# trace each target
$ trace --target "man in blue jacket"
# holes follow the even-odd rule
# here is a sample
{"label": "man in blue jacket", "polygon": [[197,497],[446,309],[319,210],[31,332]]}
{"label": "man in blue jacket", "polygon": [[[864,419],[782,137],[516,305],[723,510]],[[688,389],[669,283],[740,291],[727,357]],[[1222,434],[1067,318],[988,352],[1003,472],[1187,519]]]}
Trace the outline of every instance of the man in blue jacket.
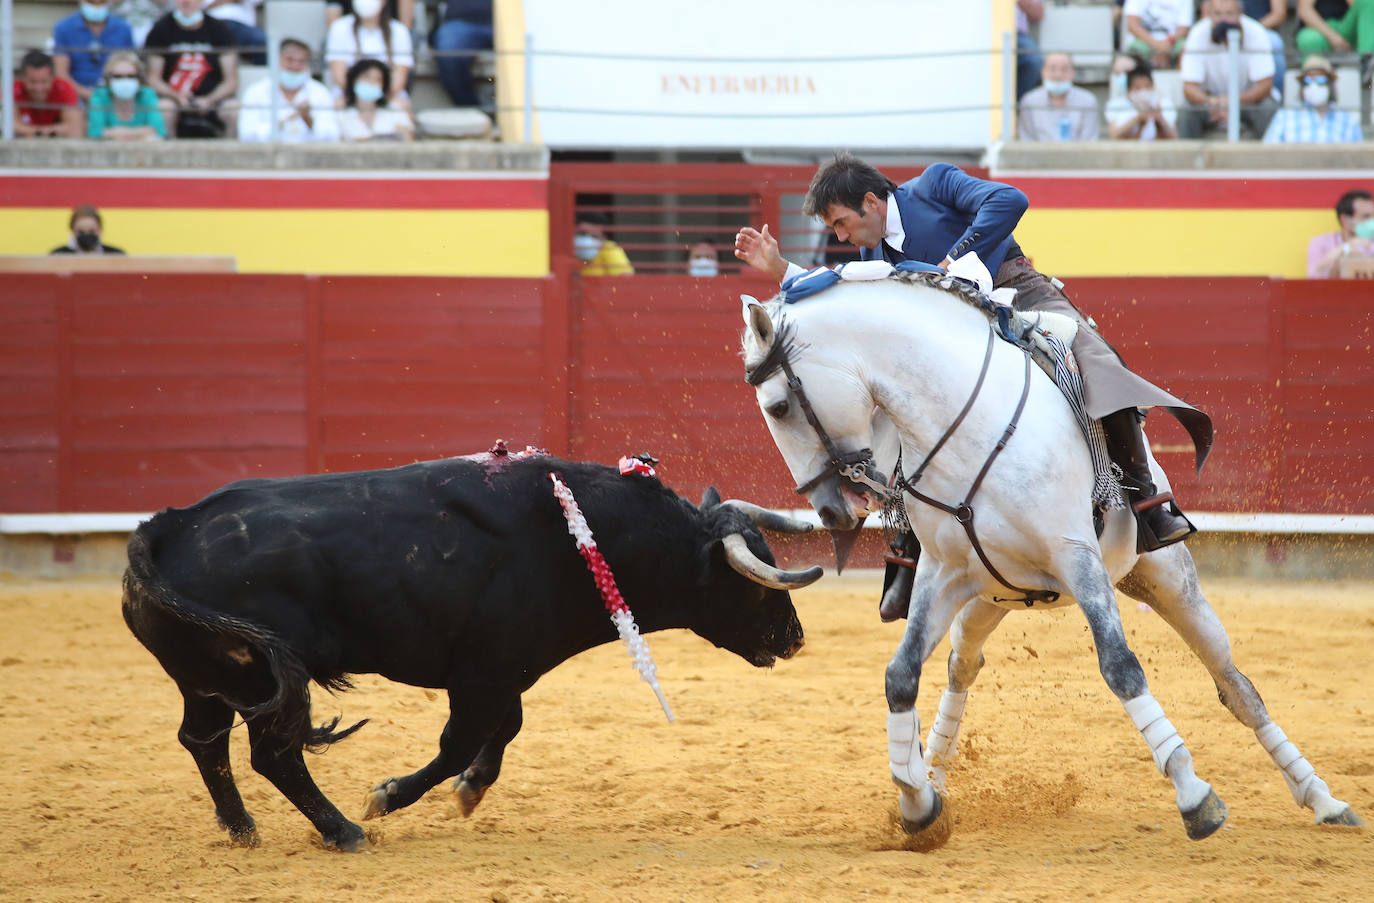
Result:
{"label": "man in blue jacket", "polygon": [[[1087,413],[1102,422],[1109,454],[1124,472],[1123,483],[1139,526],[1140,550],[1150,551],[1181,540],[1195,531],[1167,494],[1160,494],[1152,482],[1138,407],[1162,406],[1180,420],[1194,440],[1199,468],[1211,446],[1211,424],[1207,416],[1128,370],[1119,356],[1061,290],[1062,284],[1043,275],[1032,267],[1011,233],[1028,207],[1027,196],[1011,185],[973,178],[951,164],[931,164],[918,178],[898,186],[871,165],[843,152],[817,170],[805,199],[803,213],[820,218],[839,240],[858,246],[862,259],[913,260],[948,268],[954,259],[974,250],[994,277],[994,286],[1017,289],[1013,305],[1019,311],[1051,311],[1071,316],[1080,324],[1073,348],[1083,379]],[[747,226],[737,234],[735,255],[741,260],[781,281],[804,271],[783,258],[766,224],[761,232]]]}

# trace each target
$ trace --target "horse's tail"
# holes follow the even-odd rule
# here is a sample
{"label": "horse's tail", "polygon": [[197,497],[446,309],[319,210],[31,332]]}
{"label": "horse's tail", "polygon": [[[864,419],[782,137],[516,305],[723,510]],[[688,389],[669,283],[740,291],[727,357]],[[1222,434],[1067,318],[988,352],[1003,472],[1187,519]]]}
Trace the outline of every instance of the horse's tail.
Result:
{"label": "horse's tail", "polygon": [[122,612],[126,623],[137,639],[165,665],[164,655],[185,655],[184,647],[170,648],[166,637],[151,628],[158,615],[175,621],[214,641],[213,647],[222,647],[226,641],[235,646],[246,646],[256,651],[269,670],[274,688],[272,696],[254,704],[219,693],[246,721],[266,717],[293,747],[319,751],[351,734],[366,723],[366,719],[337,732],[339,717],[317,727],[310,724],[310,683],[313,678],[331,692],[347,690],[354,685],[343,675],[313,676],[298,653],[270,628],[251,620],[216,611],[180,593],[165,580],[155,561],[155,547],[176,514],[171,508],[139,526],[131,535],[128,544],[128,565],[123,578]]}

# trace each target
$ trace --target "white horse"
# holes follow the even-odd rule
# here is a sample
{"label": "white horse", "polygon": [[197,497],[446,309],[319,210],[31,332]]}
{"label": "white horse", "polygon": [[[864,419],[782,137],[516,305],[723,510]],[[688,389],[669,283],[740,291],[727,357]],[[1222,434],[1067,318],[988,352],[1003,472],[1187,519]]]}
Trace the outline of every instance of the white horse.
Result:
{"label": "white horse", "polygon": [[[886,671],[890,772],[899,789],[901,820],[916,849],[939,845],[948,837],[950,820],[943,802],[944,766],[953,756],[967,693],[983,663],[981,647],[1008,611],[1076,603],[1088,621],[1103,676],[1142,735],[1159,770],[1171,780],[1188,836],[1199,840],[1220,828],[1228,812],[1209,784],[1195,776],[1191,753],[1150,692],[1143,671],[1125,640],[1113,587],[1148,604],[1178,632],[1211,673],[1224,706],[1251,730],[1279,768],[1296,802],[1312,810],[1319,824],[1363,825],[1349,805],[1332,797],[1328,787],[1268,713],[1252,683],[1234,666],[1227,633],[1200,590],[1191,554],[1182,543],[1138,556],[1134,520],[1128,510],[1107,511],[1101,537],[1096,533],[1090,497],[1094,475],[1087,444],[1062,392],[1020,349],[998,339],[989,347],[989,317],[932,280],[843,283],[796,304],[744,300],[743,360],[770,432],[800,488],[830,530],[851,530],[882,503],[887,479],[874,467],[872,414],[879,408],[896,425],[907,479],[969,403],[964,418],[927,465],[914,490],[947,505],[943,510],[903,492],[908,520],[922,547],[905,633]],[[947,631],[951,636],[948,681],[922,749],[916,699],[922,666]],[[1152,459],[1155,483],[1165,492],[1168,480]],[[869,467],[867,489],[840,473],[865,481],[854,465]],[[1014,432],[1008,429],[1019,400],[1025,405]],[[986,354],[986,373],[981,390],[974,390]],[[887,474],[896,462],[879,458]]]}

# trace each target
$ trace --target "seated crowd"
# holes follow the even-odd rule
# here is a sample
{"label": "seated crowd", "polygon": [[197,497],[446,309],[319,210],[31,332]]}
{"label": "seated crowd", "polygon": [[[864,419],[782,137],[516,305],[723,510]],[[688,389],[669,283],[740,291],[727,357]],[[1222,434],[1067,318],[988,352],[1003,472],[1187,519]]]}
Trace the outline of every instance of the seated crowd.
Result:
{"label": "seated crowd", "polygon": [[[1231,64],[1229,44],[1233,32],[1239,37],[1238,75],[1241,136],[1273,143],[1348,143],[1366,140],[1358,111],[1358,96],[1342,107],[1336,91],[1337,71],[1333,58],[1358,68],[1360,87],[1369,91],[1374,73],[1374,0],[1297,0],[1298,27],[1291,48],[1278,30],[1288,18],[1288,0],[1115,0],[1121,23],[1121,49],[1111,66],[1106,104],[1075,82],[1075,67],[1068,53],[1040,53],[1028,26],[1044,17],[1044,0],[1018,0],[1018,139],[1029,141],[1153,140],[1227,137]],[[1156,85],[1155,72],[1175,69],[1182,89],[1178,105]],[[1286,97],[1284,81],[1290,59],[1298,62],[1297,90]],[[1028,70],[1027,60],[1039,62],[1039,71]]]}
{"label": "seated crowd", "polygon": [[[14,82],[15,136],[139,140],[229,137],[247,141],[326,142],[413,139],[415,132],[409,92],[415,61],[412,33],[416,0],[331,0],[323,10],[329,24],[323,49],[287,35],[275,49],[266,47],[267,36],[256,20],[262,0],[79,0],[78,9],[54,25],[51,53],[33,49],[23,56]],[[429,37],[437,56],[440,79],[454,106],[479,107],[471,69],[473,52],[492,48],[492,0],[445,0],[444,17]],[[240,64],[266,66],[268,51],[276,52],[276,78],[263,76],[242,87]],[[312,75],[312,61],[323,50],[322,80]]]}

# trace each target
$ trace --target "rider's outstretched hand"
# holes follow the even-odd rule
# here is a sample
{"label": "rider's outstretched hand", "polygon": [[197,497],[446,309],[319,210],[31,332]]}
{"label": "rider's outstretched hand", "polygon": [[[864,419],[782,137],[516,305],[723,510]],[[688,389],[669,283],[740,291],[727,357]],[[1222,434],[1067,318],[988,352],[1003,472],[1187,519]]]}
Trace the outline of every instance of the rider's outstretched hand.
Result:
{"label": "rider's outstretched hand", "polygon": [[747,226],[740,229],[735,238],[735,256],[751,267],[768,274],[776,281],[781,281],[787,270],[787,261],[781,256],[777,240],[770,234],[768,224],[760,231]]}

